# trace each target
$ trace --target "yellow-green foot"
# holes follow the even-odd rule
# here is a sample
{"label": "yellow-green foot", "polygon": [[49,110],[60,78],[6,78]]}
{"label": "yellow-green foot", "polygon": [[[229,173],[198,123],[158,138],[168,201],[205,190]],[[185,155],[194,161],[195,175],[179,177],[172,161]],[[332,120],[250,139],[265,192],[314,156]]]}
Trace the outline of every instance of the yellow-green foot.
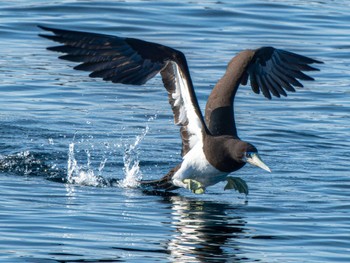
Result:
{"label": "yellow-green foot", "polygon": [[248,195],[249,192],[247,183],[242,179],[238,177],[233,177],[229,176],[225,179],[227,179],[227,183],[225,187],[224,186],[224,190],[232,189],[236,190],[240,193],[245,193],[243,194]]}
{"label": "yellow-green foot", "polygon": [[205,189],[200,182],[197,181],[192,179],[185,179],[184,178],[183,183],[186,184],[187,189],[191,190],[193,193],[198,194],[203,194],[205,191]]}

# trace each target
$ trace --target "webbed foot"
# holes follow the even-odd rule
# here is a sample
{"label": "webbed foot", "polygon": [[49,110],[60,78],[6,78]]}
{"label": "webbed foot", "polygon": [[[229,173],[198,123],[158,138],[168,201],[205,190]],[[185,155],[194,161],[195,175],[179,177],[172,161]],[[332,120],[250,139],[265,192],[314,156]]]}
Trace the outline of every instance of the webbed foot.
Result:
{"label": "webbed foot", "polygon": [[197,181],[192,179],[184,179],[183,182],[186,186],[186,188],[192,191],[193,193],[198,194],[203,194],[205,191],[205,189],[200,182]]}
{"label": "webbed foot", "polygon": [[248,195],[249,192],[247,183],[242,179],[238,177],[233,177],[229,176],[225,179],[227,179],[227,183],[225,187],[224,186],[224,190],[232,189],[236,190],[240,193],[245,193],[243,194]]}

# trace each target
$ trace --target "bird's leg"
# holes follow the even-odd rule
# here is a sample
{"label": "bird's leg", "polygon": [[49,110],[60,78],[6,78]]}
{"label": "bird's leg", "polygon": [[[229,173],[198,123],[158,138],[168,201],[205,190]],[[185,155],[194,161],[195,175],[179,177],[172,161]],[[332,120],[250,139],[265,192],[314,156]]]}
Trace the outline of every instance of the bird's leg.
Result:
{"label": "bird's leg", "polygon": [[224,190],[232,189],[236,190],[240,193],[245,193],[243,194],[248,195],[249,192],[247,183],[242,179],[238,177],[233,177],[229,176],[226,178],[227,182],[226,187],[225,185]]}
{"label": "bird's leg", "polygon": [[205,187],[203,187],[201,183],[195,180],[191,179],[184,179],[183,182],[186,186],[186,188],[192,191],[193,193],[198,194],[203,194],[205,191]]}

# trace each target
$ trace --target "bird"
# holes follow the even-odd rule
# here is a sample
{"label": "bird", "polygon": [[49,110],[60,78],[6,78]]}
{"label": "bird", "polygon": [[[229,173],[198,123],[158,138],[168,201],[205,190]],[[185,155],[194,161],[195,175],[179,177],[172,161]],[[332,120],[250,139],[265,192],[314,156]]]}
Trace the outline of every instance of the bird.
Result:
{"label": "bird", "polygon": [[181,154],[182,158],[180,163],[159,179],[151,180],[142,180],[138,183],[143,187],[150,187],[157,190],[171,191],[180,188],[185,188],[196,194],[203,194],[207,188],[221,182],[228,181],[224,189],[234,189],[242,193],[248,194],[248,186],[244,180],[230,175],[240,169],[247,163],[271,172],[270,168],[263,162],[256,147],[252,144],[240,139],[237,132],[234,110],[234,101],[237,90],[241,86],[246,86],[249,82],[253,93],[261,94],[269,100],[273,97],[287,96],[287,92],[296,92],[295,87],[303,87],[301,80],[309,81],[314,79],[302,71],[319,71],[312,64],[320,64],[324,62],[284,50],[269,46],[265,46],[255,49],[246,49],[240,52],[229,61],[225,72],[214,87],[209,96],[206,104],[204,117],[199,106],[186,58],[183,52],[168,46],[139,39],[96,33],[59,29],[40,25],[37,27],[50,32],[38,36],[60,43],[60,45],[46,48],[51,51],[64,53],[59,59],[80,63],[73,69],[91,72],[88,77],[98,78],[115,83],[134,85],[142,85],[160,73],[161,78],[168,95],[168,101],[172,110],[175,125],[179,126],[182,143]]}

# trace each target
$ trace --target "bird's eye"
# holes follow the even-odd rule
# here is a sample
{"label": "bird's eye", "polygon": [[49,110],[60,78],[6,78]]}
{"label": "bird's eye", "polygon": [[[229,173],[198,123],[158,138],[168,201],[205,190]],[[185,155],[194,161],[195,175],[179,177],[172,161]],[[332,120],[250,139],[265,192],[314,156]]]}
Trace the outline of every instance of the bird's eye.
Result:
{"label": "bird's eye", "polygon": [[250,158],[254,155],[253,154],[252,152],[246,152],[245,156],[246,154],[246,158]]}

